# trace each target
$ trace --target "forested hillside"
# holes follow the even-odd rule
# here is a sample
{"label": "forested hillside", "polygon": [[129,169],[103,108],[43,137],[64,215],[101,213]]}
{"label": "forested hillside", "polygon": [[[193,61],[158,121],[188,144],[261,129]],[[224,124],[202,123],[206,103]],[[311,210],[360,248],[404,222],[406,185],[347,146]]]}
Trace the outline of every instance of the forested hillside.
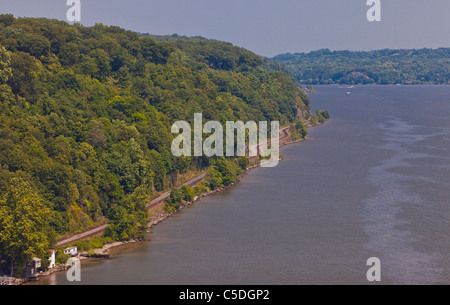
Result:
{"label": "forested hillside", "polygon": [[17,264],[21,264],[32,255],[43,257],[49,247],[54,245],[56,237],[68,232],[77,232],[92,225],[105,217],[110,218],[112,224],[107,231],[113,239],[124,239],[139,236],[145,228],[147,219],[145,204],[149,197],[172,186],[179,175],[189,171],[209,168],[209,187],[214,188],[228,183],[235,178],[238,159],[177,158],[171,155],[171,125],[178,120],[192,121],[195,112],[202,112],[204,120],[233,121],[279,120],[282,125],[298,121],[309,112],[309,100],[284,72],[268,72],[264,60],[255,54],[227,43],[200,39],[189,39],[160,42],[148,37],[113,26],[98,24],[92,27],[72,25],[56,20],[24,18],[17,19],[10,15],[0,15],[0,260],[14,258]]}
{"label": "forested hillside", "polygon": [[450,48],[435,49],[393,50],[388,49],[365,52],[339,51],[332,51],[325,49],[308,53],[285,54],[276,56],[273,60],[285,65],[298,81],[304,84],[450,84]]}

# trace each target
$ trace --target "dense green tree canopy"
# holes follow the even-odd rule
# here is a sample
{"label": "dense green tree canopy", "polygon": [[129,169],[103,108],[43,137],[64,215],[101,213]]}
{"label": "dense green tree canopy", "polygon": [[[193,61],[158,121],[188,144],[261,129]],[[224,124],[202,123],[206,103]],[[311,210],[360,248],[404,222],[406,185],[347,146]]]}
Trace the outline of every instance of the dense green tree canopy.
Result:
{"label": "dense green tree canopy", "polygon": [[285,65],[287,69],[299,82],[309,84],[450,84],[450,48],[434,49],[394,50],[389,49],[365,52],[337,51],[332,51],[325,49],[308,53],[285,54],[276,56],[273,60]]}
{"label": "dense green tree canopy", "polygon": [[50,210],[44,203],[40,197],[30,186],[27,182],[19,178],[12,178],[9,182],[7,193],[0,199],[0,257],[6,259],[9,263],[11,270],[18,269],[20,275],[26,263],[30,261],[34,256],[46,257],[49,249],[51,235],[48,230],[49,226],[48,220],[50,216]]}
{"label": "dense green tree canopy", "polygon": [[[236,163],[232,160],[210,160],[203,158],[176,158],[171,153],[172,135],[169,128],[177,120],[193,121],[193,114],[201,111],[205,120],[227,121],[278,120],[283,125],[302,119],[298,114],[309,112],[309,99],[283,71],[267,71],[265,60],[250,52],[227,43],[202,39],[167,39],[163,41],[116,27],[100,24],[90,27],[49,19],[15,18],[9,15],[0,15],[0,186],[1,208],[5,217],[15,209],[9,195],[12,183],[18,179],[26,184],[27,194],[17,197],[14,202],[23,200],[44,207],[51,230],[59,235],[78,231],[106,218],[111,219],[107,233],[116,240],[142,236],[147,217],[145,205],[151,195],[173,186],[179,175],[192,170],[206,170],[211,164],[210,188],[230,184],[237,176]],[[190,200],[193,195],[190,189],[184,188],[181,197]],[[0,242],[4,251],[9,241],[3,238]],[[12,225],[4,218],[3,225]],[[42,210],[35,218],[44,214]]]}

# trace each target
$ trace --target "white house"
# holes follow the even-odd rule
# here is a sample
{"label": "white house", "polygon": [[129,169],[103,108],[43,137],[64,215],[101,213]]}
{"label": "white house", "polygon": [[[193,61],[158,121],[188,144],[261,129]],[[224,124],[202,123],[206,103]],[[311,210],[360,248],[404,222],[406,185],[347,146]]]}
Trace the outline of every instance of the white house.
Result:
{"label": "white house", "polygon": [[49,269],[50,269],[55,267],[56,265],[56,251],[52,249],[50,251],[50,255],[49,262],[50,260]]}
{"label": "white house", "polygon": [[72,256],[76,256],[77,254],[77,248],[75,245],[74,247],[70,247],[65,249],[64,252],[66,254]]}

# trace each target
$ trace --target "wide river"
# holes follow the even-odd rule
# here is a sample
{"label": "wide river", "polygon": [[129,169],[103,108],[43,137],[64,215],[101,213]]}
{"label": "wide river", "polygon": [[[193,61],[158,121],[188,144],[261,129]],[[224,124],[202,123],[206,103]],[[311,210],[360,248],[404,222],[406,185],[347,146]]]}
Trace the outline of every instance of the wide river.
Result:
{"label": "wide river", "polygon": [[[155,227],[149,242],[139,243],[113,252],[112,259],[81,265],[81,284],[367,284],[367,260],[374,256],[381,260],[381,284],[450,284],[450,86],[357,86],[353,88],[334,86],[316,86],[317,93],[310,95],[314,109],[328,109],[332,117],[327,124],[310,129],[309,140],[281,148],[284,159],[276,168],[257,168],[245,174],[238,185],[227,191],[205,198]],[[64,272],[40,280],[41,284],[69,284]]]}

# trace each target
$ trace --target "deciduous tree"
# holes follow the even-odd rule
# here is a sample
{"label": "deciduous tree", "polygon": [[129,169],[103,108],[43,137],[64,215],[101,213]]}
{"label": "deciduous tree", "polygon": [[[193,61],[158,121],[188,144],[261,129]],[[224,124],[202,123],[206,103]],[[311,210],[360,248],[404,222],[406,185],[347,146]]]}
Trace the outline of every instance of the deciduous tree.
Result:
{"label": "deciduous tree", "polygon": [[9,188],[7,192],[0,200],[0,257],[7,260],[10,264],[11,277],[17,270],[16,275],[20,276],[25,264],[35,257],[47,258],[47,254],[50,240],[48,225],[50,214],[50,210],[39,196],[31,187],[27,182],[19,178],[12,178],[9,184]]}

